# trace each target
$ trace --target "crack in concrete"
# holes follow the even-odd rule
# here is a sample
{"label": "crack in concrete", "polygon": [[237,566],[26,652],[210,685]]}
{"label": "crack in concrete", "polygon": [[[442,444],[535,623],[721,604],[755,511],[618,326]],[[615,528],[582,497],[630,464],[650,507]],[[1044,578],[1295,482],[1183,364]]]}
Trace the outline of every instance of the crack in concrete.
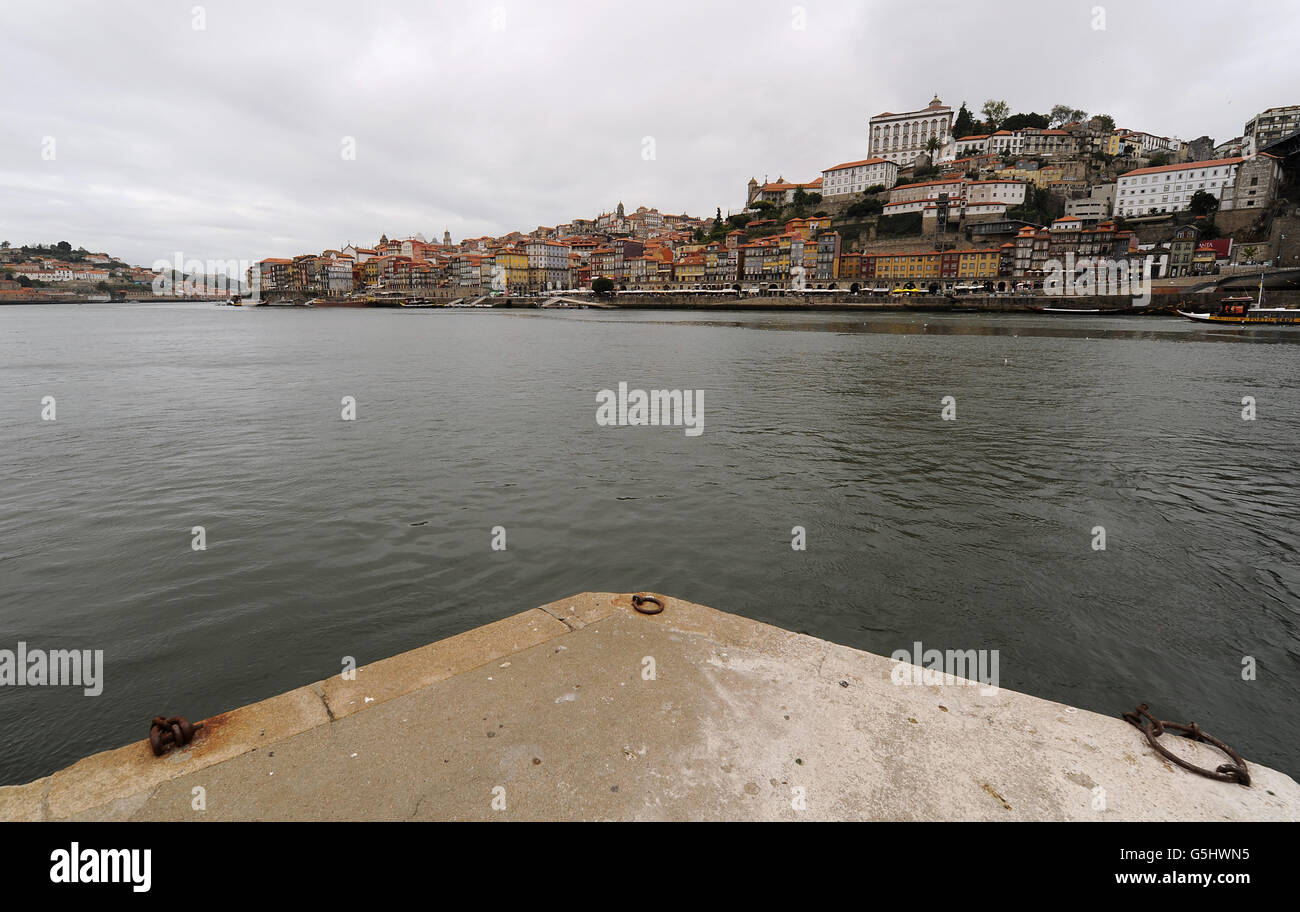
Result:
{"label": "crack in concrete", "polygon": [[49,798],[52,787],[53,780],[53,776],[48,776],[42,788],[40,800],[40,821],[47,821],[51,820],[49,809]]}
{"label": "crack in concrete", "polygon": [[319,698],[327,713],[328,718],[330,722],[337,721],[322,690],[318,683],[314,683],[310,686],[313,691]]}

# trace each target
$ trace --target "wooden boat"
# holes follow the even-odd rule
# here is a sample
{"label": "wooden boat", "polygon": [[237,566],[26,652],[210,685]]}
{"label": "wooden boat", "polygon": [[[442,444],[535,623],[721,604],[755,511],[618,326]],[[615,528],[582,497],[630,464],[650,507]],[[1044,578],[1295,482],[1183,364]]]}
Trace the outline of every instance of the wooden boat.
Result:
{"label": "wooden boat", "polygon": [[373,299],[365,296],[332,299],[328,298],[315,298],[307,302],[308,306],[317,307],[367,307],[374,306]]}
{"label": "wooden boat", "polygon": [[1262,307],[1263,295],[1263,274],[1261,274],[1257,298],[1253,299],[1248,295],[1227,296],[1215,306],[1204,312],[1190,312],[1179,309],[1175,312],[1195,322],[1243,326],[1248,325],[1300,325],[1300,309],[1290,308],[1266,308]]}
{"label": "wooden boat", "polygon": [[1103,309],[1095,308],[1059,308],[1035,305],[1030,308],[1035,312],[1054,315],[1079,315],[1096,316],[1125,315],[1144,312],[1148,308],[1139,306],[1132,307]]}

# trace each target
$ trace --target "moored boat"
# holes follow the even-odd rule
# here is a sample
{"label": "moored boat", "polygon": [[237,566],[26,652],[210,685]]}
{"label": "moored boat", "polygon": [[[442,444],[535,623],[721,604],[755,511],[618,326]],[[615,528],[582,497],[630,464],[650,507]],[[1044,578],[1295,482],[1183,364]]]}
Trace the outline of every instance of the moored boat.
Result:
{"label": "moored boat", "polygon": [[1144,312],[1147,308],[1138,306],[1122,308],[1110,308],[1106,309],[1096,308],[1061,308],[1036,305],[1030,307],[1035,312],[1054,315],[1084,315],[1093,316],[1126,315]]}
{"label": "moored boat", "polygon": [[1222,298],[1218,304],[1202,312],[1193,312],[1177,309],[1179,315],[1195,322],[1244,326],[1249,325],[1300,325],[1300,308],[1263,308],[1263,275],[1261,275],[1257,298],[1253,299],[1248,295],[1238,295]]}
{"label": "moored boat", "polygon": [[332,299],[328,298],[316,298],[311,300],[309,304],[314,307],[367,307],[374,306],[373,299],[365,296]]}

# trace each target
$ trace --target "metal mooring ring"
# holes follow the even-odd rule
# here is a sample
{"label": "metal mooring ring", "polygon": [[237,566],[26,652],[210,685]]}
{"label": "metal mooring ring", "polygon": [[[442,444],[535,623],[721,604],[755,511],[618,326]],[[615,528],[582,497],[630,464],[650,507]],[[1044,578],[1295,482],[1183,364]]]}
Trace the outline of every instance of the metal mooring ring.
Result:
{"label": "metal mooring ring", "polygon": [[161,756],[173,746],[179,748],[190,743],[193,739],[195,732],[203,727],[202,723],[192,724],[183,717],[175,716],[168,718],[156,715],[151,722],[148,741],[155,756]]}
{"label": "metal mooring ring", "polygon": [[[1238,753],[1225,743],[1201,730],[1196,723],[1184,724],[1159,720],[1150,713],[1147,704],[1141,704],[1132,712],[1124,713],[1123,718],[1142,732],[1154,750],[1167,759],[1188,770],[1211,779],[1228,782],[1236,782],[1249,787],[1251,782],[1246,762]],[[1194,741],[1205,742],[1217,748],[1230,758],[1234,763],[1221,765],[1212,771],[1191,764],[1163,746],[1156,740],[1167,730],[1172,730]],[[1152,723],[1148,726],[1142,724],[1141,716]]]}
{"label": "metal mooring ring", "polygon": [[[648,595],[635,594],[631,597],[633,606],[638,612],[649,615],[658,614],[664,610],[664,604],[657,597]],[[651,608],[643,607],[648,604],[651,604],[658,607]]]}

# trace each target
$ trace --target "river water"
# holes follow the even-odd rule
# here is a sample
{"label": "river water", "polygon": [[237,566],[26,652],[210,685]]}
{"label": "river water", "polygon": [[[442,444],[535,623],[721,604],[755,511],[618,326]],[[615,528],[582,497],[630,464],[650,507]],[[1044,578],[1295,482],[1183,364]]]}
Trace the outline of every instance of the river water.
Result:
{"label": "river water", "polygon": [[[1300,775],[1300,507],[1297,496],[1300,330],[1204,328],[1178,319],[915,314],[298,310],[179,304],[0,307],[0,649],[103,649],[103,693],[89,698],[77,687],[0,686],[0,784],[29,781],[94,752],[143,738],[155,713],[201,718],[338,673],[345,655],[367,663],[582,590],[655,590],[881,654],[912,647],[999,650],[1000,685],[1115,716],[1145,700],[1161,718],[1197,722],[1253,760]],[[632,388],[704,390],[703,434],[689,437],[681,427],[599,427],[595,394],[623,381]],[[806,528],[806,551],[791,549],[793,526]],[[955,399],[956,421],[940,420],[945,396]],[[193,550],[193,526],[204,526],[207,550]],[[41,420],[45,396],[55,397],[55,421]],[[1256,421],[1242,420],[1245,396],[1255,397]],[[505,528],[505,551],[491,549],[495,526]],[[343,398],[351,396],[357,418],[343,421]]]}

